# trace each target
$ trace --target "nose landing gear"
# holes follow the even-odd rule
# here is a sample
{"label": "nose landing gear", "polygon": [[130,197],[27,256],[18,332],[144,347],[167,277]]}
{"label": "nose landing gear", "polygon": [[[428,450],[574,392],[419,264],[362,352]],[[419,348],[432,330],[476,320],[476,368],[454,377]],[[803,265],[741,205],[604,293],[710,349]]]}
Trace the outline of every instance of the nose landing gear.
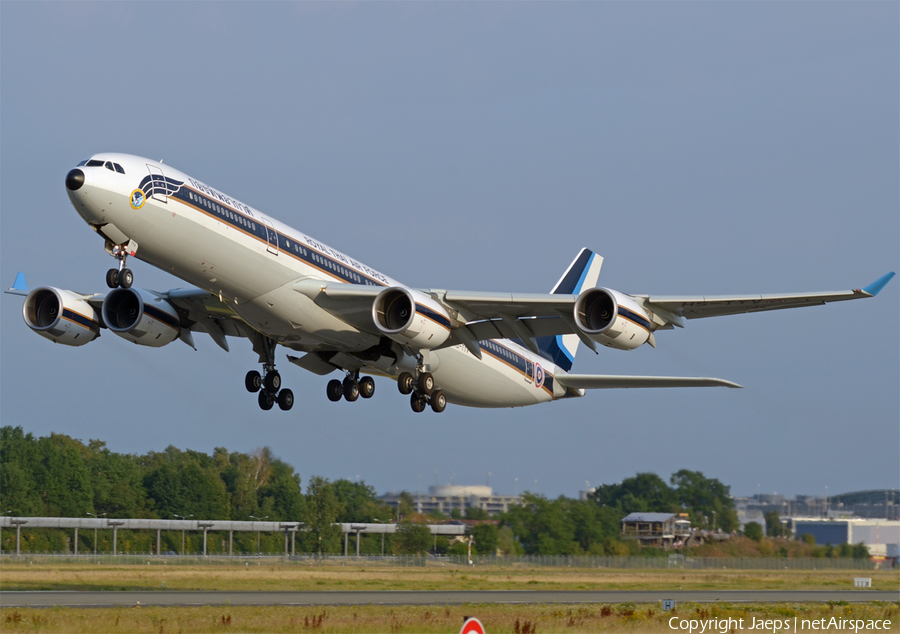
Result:
{"label": "nose landing gear", "polygon": [[108,287],[113,288],[121,287],[126,289],[132,286],[134,277],[132,271],[126,267],[126,259],[129,254],[134,255],[137,249],[137,244],[132,240],[125,245],[113,245],[108,248],[109,253],[118,260],[118,268],[108,269],[106,276],[106,282]]}

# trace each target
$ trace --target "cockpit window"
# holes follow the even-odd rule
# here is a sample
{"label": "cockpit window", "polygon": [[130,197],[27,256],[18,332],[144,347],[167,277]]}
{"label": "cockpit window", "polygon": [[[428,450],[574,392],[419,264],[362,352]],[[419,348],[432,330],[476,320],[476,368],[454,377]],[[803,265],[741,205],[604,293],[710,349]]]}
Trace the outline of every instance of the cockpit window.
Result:
{"label": "cockpit window", "polygon": [[88,160],[84,160],[80,162],[79,162],[77,166],[80,167],[80,166],[84,166],[87,164]]}
{"label": "cockpit window", "polygon": [[115,169],[111,161],[107,161],[106,163],[105,161],[105,166],[108,170],[113,171],[115,171]]}
{"label": "cockpit window", "polygon": [[125,174],[124,168],[119,164],[118,163],[114,163],[115,171],[121,174]]}
{"label": "cockpit window", "polygon": [[99,167],[104,165],[104,162],[100,160],[92,159],[87,161],[86,166],[95,167]]}

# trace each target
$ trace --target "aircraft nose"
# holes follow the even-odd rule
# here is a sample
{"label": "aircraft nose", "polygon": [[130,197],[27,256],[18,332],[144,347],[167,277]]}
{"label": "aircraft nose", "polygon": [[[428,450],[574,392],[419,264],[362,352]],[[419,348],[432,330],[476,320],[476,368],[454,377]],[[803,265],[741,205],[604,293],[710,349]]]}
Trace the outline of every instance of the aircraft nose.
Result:
{"label": "aircraft nose", "polygon": [[73,169],[66,175],[66,186],[69,190],[74,191],[78,190],[85,182],[85,174],[79,169]]}

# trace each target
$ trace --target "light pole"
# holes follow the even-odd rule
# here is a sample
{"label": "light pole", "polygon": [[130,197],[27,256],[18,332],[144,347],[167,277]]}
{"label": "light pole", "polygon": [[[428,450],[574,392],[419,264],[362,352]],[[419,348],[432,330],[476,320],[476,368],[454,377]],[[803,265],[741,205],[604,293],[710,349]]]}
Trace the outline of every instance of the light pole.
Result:
{"label": "light pole", "polygon": [[[97,553],[97,529],[95,526],[94,532],[94,536],[93,545],[94,555],[98,554]],[[98,519],[107,515],[105,512],[98,515],[93,514],[88,512],[87,515],[92,516]]]}
{"label": "light pole", "polygon": [[[259,555],[260,551],[260,530],[258,527],[257,534],[257,552]],[[250,515],[250,518],[258,521],[262,521],[269,518],[269,516],[265,516],[261,518],[260,518]]]}
{"label": "light pole", "polygon": [[[183,525],[182,532],[182,550],[181,555],[184,556],[185,554],[185,529]],[[185,516],[180,515],[176,514],[172,514],[177,518],[179,518],[182,520],[187,520],[185,519],[195,516],[192,514]]]}

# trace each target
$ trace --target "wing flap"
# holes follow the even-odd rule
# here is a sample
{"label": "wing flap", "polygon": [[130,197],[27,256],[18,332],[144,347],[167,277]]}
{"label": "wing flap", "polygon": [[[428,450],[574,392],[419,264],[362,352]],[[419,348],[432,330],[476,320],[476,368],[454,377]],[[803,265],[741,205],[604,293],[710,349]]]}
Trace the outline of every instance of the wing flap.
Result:
{"label": "wing flap", "polygon": [[564,387],[576,389],[608,389],[631,388],[702,387],[720,387],[741,388],[741,385],[723,379],[702,377],[671,377],[649,376],[602,375],[557,374],[554,379]]}

